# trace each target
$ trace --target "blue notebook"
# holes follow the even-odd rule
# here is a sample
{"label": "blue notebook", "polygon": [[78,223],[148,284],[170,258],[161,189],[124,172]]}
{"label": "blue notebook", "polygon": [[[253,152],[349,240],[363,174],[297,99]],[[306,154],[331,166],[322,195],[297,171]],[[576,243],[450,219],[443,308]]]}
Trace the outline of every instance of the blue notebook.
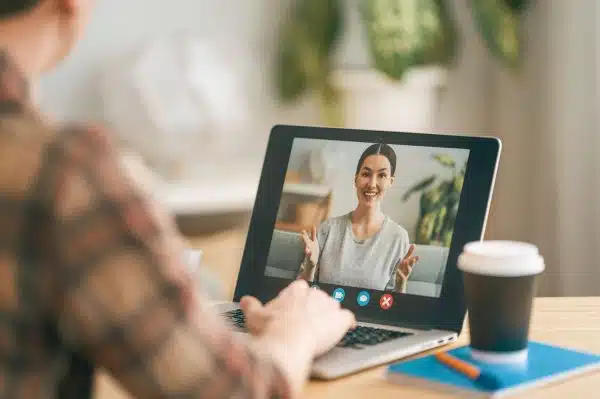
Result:
{"label": "blue notebook", "polygon": [[519,370],[505,366],[483,364],[471,358],[469,346],[460,347],[447,352],[456,357],[469,362],[481,368],[494,372],[503,385],[501,389],[494,391],[485,391],[480,388],[467,377],[447,367],[439,362],[431,355],[411,360],[396,363],[388,367],[387,378],[391,381],[403,384],[416,384],[432,388],[458,392],[464,395],[469,393],[474,396],[493,397],[505,396],[536,387],[555,382],[569,377],[596,369],[600,369],[600,356],[532,341],[529,344],[528,366]]}

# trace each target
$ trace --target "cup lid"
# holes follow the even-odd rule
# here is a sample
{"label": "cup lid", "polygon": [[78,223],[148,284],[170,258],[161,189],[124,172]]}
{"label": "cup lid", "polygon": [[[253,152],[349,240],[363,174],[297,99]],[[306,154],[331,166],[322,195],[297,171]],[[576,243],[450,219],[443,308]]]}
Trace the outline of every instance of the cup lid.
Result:
{"label": "cup lid", "polygon": [[533,275],[541,273],[545,268],[543,257],[539,253],[537,246],[524,242],[495,240],[497,241],[481,241],[471,242],[465,245],[463,251],[458,259],[458,268],[464,271],[480,274],[507,277]]}

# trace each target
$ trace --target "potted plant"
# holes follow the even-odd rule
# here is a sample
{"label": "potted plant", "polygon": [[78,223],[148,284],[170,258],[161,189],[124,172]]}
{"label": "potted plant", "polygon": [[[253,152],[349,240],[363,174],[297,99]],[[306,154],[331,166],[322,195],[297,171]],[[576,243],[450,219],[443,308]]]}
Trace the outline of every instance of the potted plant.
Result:
{"label": "potted plant", "polygon": [[418,244],[450,247],[455,222],[466,169],[466,165],[459,166],[452,157],[442,154],[435,154],[432,158],[445,167],[452,169],[453,175],[443,181],[438,175],[434,174],[416,183],[405,192],[402,199],[405,203],[414,193],[421,193],[419,204],[419,214],[415,228],[415,243]]}
{"label": "potted plant", "polygon": [[[414,92],[423,94],[422,88],[417,88],[403,105],[397,104],[404,90],[416,75],[434,89],[440,84],[445,69],[450,67],[456,55],[459,42],[458,29],[450,11],[450,0],[359,0],[358,9],[370,62],[370,73],[353,74],[336,68],[335,56],[341,37],[345,32],[345,14],[348,10],[348,0],[295,0],[290,18],[285,20],[282,30],[277,55],[276,84],[278,97],[285,103],[294,102],[310,91],[320,100],[323,123],[332,126],[344,126],[355,112],[386,112],[392,115],[404,106],[410,107],[415,100]],[[519,25],[521,15],[526,6],[527,0],[466,0],[468,4],[472,20],[492,55],[509,68],[519,67],[522,56]],[[377,99],[373,92],[359,92],[364,89],[371,90],[375,85],[388,91]],[[348,98],[352,91],[359,91],[354,99]],[[410,113],[419,112],[411,108]]]}

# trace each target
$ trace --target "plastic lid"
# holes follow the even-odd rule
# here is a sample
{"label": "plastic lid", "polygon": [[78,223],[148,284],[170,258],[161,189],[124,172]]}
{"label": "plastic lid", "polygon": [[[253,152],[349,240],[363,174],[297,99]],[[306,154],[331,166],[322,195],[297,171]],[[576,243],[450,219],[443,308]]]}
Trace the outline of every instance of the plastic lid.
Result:
{"label": "plastic lid", "polygon": [[545,268],[543,257],[539,253],[538,249],[535,245],[523,242],[511,241],[479,241],[466,244],[461,255],[458,257],[458,268],[464,271],[479,274],[508,277],[532,275],[541,273]]}

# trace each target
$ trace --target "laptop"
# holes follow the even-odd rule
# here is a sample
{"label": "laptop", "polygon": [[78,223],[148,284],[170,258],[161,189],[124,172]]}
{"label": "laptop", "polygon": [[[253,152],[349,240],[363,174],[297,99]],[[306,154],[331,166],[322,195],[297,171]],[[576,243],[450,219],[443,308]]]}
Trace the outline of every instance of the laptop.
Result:
{"label": "laptop", "polygon": [[[358,326],[347,333],[335,348],[314,360],[310,376],[321,379],[333,379],[451,343],[458,338],[466,315],[461,272],[457,269],[457,259],[465,243],[483,239],[502,143],[497,138],[423,133],[376,131],[308,126],[276,125],[270,133],[246,242],[232,302],[218,304],[219,312],[244,335],[244,317],[238,305],[241,296],[252,295],[265,303],[296,278],[306,278],[315,289],[323,290],[356,314]],[[385,217],[378,233],[360,238],[350,227],[352,212],[362,212],[370,206],[377,206]],[[303,230],[311,232],[314,225],[322,252],[312,276],[306,275]],[[396,277],[395,266],[411,245],[419,259],[403,284]],[[393,182],[387,174],[364,167],[366,159],[388,165],[395,164]],[[379,180],[368,193],[362,188],[368,179]]]}

